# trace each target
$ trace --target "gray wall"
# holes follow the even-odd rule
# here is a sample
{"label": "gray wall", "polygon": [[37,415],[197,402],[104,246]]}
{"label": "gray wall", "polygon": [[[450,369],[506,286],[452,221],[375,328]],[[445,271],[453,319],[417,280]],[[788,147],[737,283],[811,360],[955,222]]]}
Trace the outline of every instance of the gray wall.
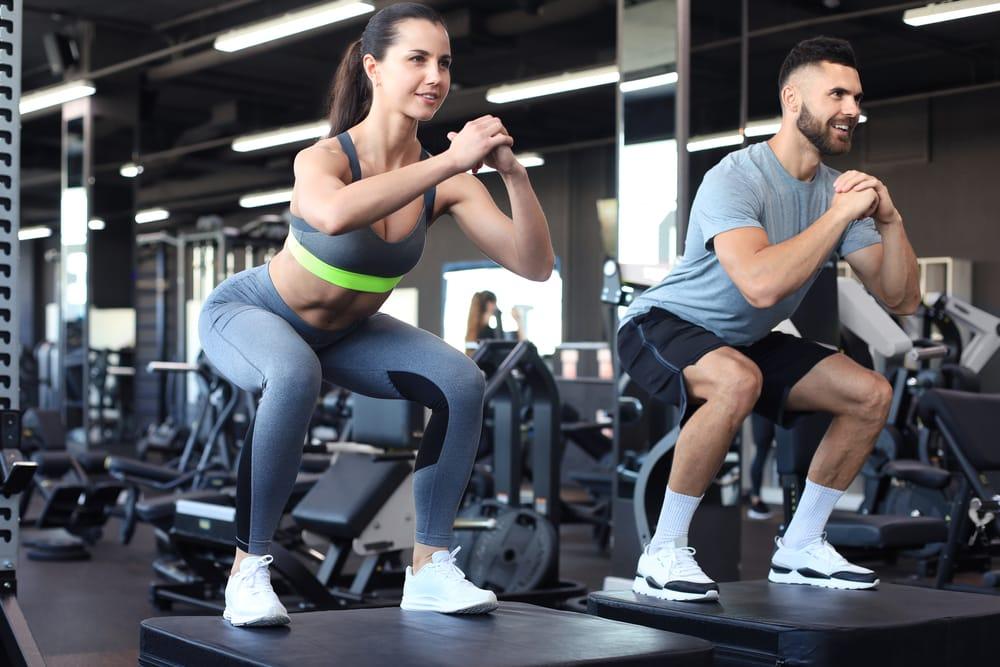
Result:
{"label": "gray wall", "polygon": [[[545,164],[527,171],[548,220],[555,252],[562,262],[564,340],[607,340],[599,298],[601,282],[600,269],[604,257],[595,200],[614,196],[614,145],[608,145],[563,152],[545,154]],[[431,228],[422,260],[399,286],[419,288],[419,326],[440,336],[442,329],[442,267],[447,262],[482,260],[486,257],[464,236],[451,216],[441,216]],[[496,173],[481,177],[501,209],[509,214],[510,210],[505,188]]]}

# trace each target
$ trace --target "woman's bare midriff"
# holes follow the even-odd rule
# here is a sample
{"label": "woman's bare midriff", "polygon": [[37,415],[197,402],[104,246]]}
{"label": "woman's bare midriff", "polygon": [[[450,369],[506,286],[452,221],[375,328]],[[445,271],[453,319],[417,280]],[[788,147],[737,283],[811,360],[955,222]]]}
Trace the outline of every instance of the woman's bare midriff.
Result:
{"label": "woman's bare midriff", "polygon": [[279,295],[286,304],[307,323],[316,328],[333,331],[341,330],[376,313],[390,293],[365,293],[343,288],[324,281],[302,267],[285,248],[273,257],[268,266],[270,277]]}

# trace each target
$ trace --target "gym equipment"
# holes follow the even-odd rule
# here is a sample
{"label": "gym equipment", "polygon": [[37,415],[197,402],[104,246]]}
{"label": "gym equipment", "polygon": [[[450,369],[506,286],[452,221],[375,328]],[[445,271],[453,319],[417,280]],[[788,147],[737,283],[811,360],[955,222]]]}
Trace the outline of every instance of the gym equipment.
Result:
{"label": "gym equipment", "polygon": [[[489,499],[478,502],[462,511],[456,524],[457,535],[452,547],[462,546],[458,556],[468,579],[478,586],[490,589],[500,594],[534,591],[544,585],[546,576],[558,563],[558,542],[555,530],[544,516],[528,508],[510,506]],[[479,524],[463,521],[473,519],[486,522]],[[467,524],[472,530],[460,530]],[[482,530],[474,530],[482,525]]]}
{"label": "gym equipment", "polygon": [[[21,494],[28,488],[37,467],[36,463],[24,461],[20,451],[5,448],[0,454],[0,564],[0,656],[2,664],[14,667],[44,667],[44,662],[16,598],[17,590],[16,570],[18,558]],[[19,427],[19,413],[15,410],[4,410],[0,416],[0,440],[6,443],[16,438]]]}
{"label": "gym equipment", "polygon": [[107,457],[105,466],[111,475],[126,485],[128,494],[122,508],[123,518],[121,536],[122,542],[127,544],[133,535],[136,518],[136,506],[143,487],[158,491],[173,491],[225,486],[232,480],[235,443],[230,442],[231,433],[227,430],[234,412],[242,397],[242,392],[213,368],[202,354],[197,365],[169,362],[151,362],[147,368],[150,372],[159,371],[194,374],[203,388],[197,417],[190,430],[185,448],[178,460],[170,464],[156,464],[120,456]]}
{"label": "gym equipment", "polygon": [[89,352],[90,394],[89,408],[92,414],[90,443],[100,444],[106,440],[117,442],[132,438],[132,379],[136,372],[132,366],[134,354],[130,348],[114,350],[90,348]]}
{"label": "gym equipment", "polygon": [[918,410],[925,429],[921,437],[922,442],[934,441],[942,444],[938,459],[943,460],[957,482],[949,507],[949,524],[947,542],[941,552],[937,567],[936,588],[1000,594],[998,571],[987,572],[983,578],[984,588],[956,584],[953,580],[960,554],[976,546],[987,558],[1000,552],[1000,491],[996,487],[997,476],[1000,472],[1000,452],[996,445],[996,430],[997,416],[1000,411],[1000,395],[988,395],[950,390],[935,389],[927,391],[920,399]]}
{"label": "gym equipment", "polygon": [[613,380],[594,377],[565,378],[556,376],[556,382],[562,402],[560,429],[564,442],[562,475],[583,489],[587,495],[587,502],[568,499],[565,487],[563,492],[562,523],[587,523],[593,526],[593,540],[601,553],[609,549],[611,533],[611,498],[612,478],[615,473],[612,463],[613,438],[606,433],[613,430],[614,403],[619,400],[629,401],[618,411],[624,421],[630,416],[634,420],[641,416],[641,404],[633,399],[619,399],[616,385]]}
{"label": "gym equipment", "polygon": [[[554,378],[531,341],[483,340],[472,358],[486,373],[485,405],[492,414],[492,461],[493,499],[484,499],[463,512],[451,547],[463,546],[457,557],[459,566],[476,585],[493,588],[502,599],[554,604],[584,593],[585,589],[578,583],[561,581],[559,577],[559,528],[561,517],[560,480],[561,442],[559,430],[560,402]],[[525,477],[531,480],[530,501],[521,486]],[[530,445],[525,446],[524,435],[530,435]],[[541,549],[537,554],[529,552],[531,548]]]}
{"label": "gym equipment", "polygon": [[[22,542],[28,549],[28,557],[33,560],[81,560],[91,557],[86,546],[95,544],[102,535],[104,526],[124,488],[122,484],[109,478],[104,471],[105,452],[95,450],[70,452],[66,448],[66,436],[59,411],[30,409],[22,416],[21,451],[29,455],[38,468],[32,483],[22,495],[22,522],[25,526]],[[37,518],[28,519],[26,514],[35,490],[45,501]]]}
{"label": "gym equipment", "polygon": [[0,87],[7,92],[0,97],[0,177],[0,260],[0,449],[0,594],[0,663],[14,667],[44,667],[44,661],[17,600],[17,573],[21,496],[31,483],[37,464],[24,461],[21,453],[15,449],[21,434],[20,373],[19,307],[18,236],[20,225],[20,183],[21,121],[19,110],[20,96],[23,11],[21,0],[13,0],[0,5],[3,29],[0,33],[0,50],[4,51],[3,66],[0,70]]}
{"label": "gym equipment", "polygon": [[922,309],[922,331],[924,338],[930,338],[937,332],[957,351],[957,362],[977,375],[1000,349],[1000,319],[956,297],[942,294],[935,299],[930,295],[933,304]]}
{"label": "gym equipment", "polygon": [[715,666],[771,665],[884,667],[888,665],[958,665],[991,664],[996,660],[995,629],[1000,621],[1000,601],[992,597],[885,584],[872,591],[845,591],[756,581],[720,583],[719,603],[701,604],[671,602],[623,591],[591,593],[588,602],[590,614],[703,638],[716,644]]}
{"label": "gym equipment", "polygon": [[[196,317],[200,305],[215,286],[234,273],[264,263],[280,249],[284,237],[275,235],[276,227],[271,219],[259,219],[248,223],[241,229],[223,228],[219,217],[207,216],[199,220],[195,231],[173,234],[163,231],[136,235],[136,368],[145,368],[149,362],[165,360],[194,363],[195,341],[189,338],[193,334],[192,319]],[[168,386],[166,377],[138,373],[135,378],[135,420],[138,430],[143,431],[152,423],[161,423],[172,415],[177,423],[189,423],[189,385],[184,381]]]}
{"label": "gym equipment", "polygon": [[[292,610],[332,609],[350,605],[376,604],[384,599],[377,589],[401,590],[404,570],[401,553],[414,545],[414,514],[412,492],[412,472],[415,451],[423,430],[423,407],[407,401],[393,401],[353,396],[353,433],[373,444],[334,442],[308,446],[305,451],[322,452],[327,464],[322,474],[301,474],[286,508],[296,525],[279,530],[271,546],[275,585]],[[170,608],[175,601],[221,612],[221,600],[231,564],[236,530],[233,487],[216,492],[193,492],[166,499],[153,499],[137,505],[137,513],[169,531],[169,544],[176,557],[153,566],[167,581],[151,585],[151,599],[158,608]],[[348,572],[348,557],[353,553],[362,560],[353,572]]]}
{"label": "gym equipment", "polygon": [[170,665],[204,665],[218,663],[233,667],[268,665],[276,667],[311,667],[330,664],[464,667],[472,663],[479,667],[523,667],[547,665],[587,665],[606,664],[659,667],[665,664],[683,667],[712,665],[712,645],[702,640],[570,612],[545,609],[526,604],[506,602],[490,615],[469,617],[403,611],[397,607],[297,614],[290,632],[288,628],[249,631],[233,628],[220,618],[178,617],[146,620],[141,627],[139,665],[147,667]]}

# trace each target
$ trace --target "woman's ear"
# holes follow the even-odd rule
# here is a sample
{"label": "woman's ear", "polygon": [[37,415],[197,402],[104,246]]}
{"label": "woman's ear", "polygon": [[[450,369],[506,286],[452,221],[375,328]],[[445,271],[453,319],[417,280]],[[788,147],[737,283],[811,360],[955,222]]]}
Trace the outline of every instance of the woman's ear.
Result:
{"label": "woman's ear", "polygon": [[366,74],[374,87],[380,86],[380,76],[378,70],[378,61],[370,54],[364,54],[362,61],[362,66]]}

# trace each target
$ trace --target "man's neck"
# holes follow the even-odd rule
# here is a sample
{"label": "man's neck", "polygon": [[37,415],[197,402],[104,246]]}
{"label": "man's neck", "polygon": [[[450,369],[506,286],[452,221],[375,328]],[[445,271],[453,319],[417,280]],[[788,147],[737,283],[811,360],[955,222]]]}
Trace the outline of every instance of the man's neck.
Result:
{"label": "man's neck", "polygon": [[768,143],[778,160],[784,168],[792,177],[804,182],[809,182],[813,180],[821,162],[819,151],[795,128],[783,125],[779,132],[770,139]]}

